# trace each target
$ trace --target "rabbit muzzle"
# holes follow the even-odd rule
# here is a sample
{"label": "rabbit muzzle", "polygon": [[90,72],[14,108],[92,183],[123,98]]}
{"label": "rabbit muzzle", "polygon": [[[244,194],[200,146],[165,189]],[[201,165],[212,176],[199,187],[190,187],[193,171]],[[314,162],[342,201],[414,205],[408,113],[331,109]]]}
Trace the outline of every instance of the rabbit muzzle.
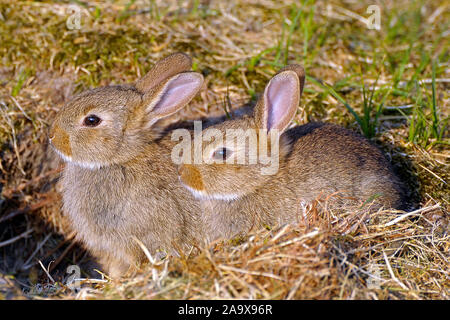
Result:
{"label": "rabbit muzzle", "polygon": [[69,135],[62,129],[56,124],[52,126],[52,127],[49,134],[49,139],[54,148],[56,149],[65,156],[67,157],[71,157],[72,155],[72,148],[71,150]]}
{"label": "rabbit muzzle", "polygon": [[202,177],[200,172],[194,165],[188,164],[183,164],[178,167],[178,174],[180,179],[182,183],[191,188],[198,191],[202,191],[205,189]]}

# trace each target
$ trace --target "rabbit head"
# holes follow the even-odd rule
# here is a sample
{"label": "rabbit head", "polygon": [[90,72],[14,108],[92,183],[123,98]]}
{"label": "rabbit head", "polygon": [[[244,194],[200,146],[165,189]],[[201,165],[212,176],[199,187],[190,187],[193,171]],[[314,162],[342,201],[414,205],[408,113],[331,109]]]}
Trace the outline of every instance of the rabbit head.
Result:
{"label": "rabbit head", "polygon": [[133,85],[119,85],[102,87],[85,92],[77,96],[67,103],[57,114],[49,133],[50,143],[61,157],[65,160],[87,168],[98,168],[104,166],[128,161],[140,153],[148,142],[156,139],[158,135],[154,125],[157,120],[172,114],[182,108],[197,94],[203,83],[203,76],[198,73],[188,71],[191,67],[191,60],[187,55],[180,53],[175,53],[161,60],[142,78]]}
{"label": "rabbit head", "polygon": [[[234,200],[244,195],[252,192],[265,183],[271,175],[276,174],[280,161],[289,151],[289,142],[280,135],[288,126],[296,113],[303,88],[305,75],[303,68],[298,65],[289,65],[280,71],[269,81],[262,96],[256,104],[253,115],[227,121],[217,125],[209,127],[202,131],[202,152],[196,153],[194,144],[194,159],[193,163],[182,163],[178,169],[180,182],[199,199]],[[201,159],[196,159],[195,154],[200,154]]]}

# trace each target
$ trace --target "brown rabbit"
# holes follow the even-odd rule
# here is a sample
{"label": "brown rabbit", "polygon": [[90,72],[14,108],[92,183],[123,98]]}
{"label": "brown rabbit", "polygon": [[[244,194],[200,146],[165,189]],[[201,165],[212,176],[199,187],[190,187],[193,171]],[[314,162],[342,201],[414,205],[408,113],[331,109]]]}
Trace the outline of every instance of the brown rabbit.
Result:
{"label": "brown rabbit", "polygon": [[142,250],[134,239],[138,239],[154,254],[161,250],[170,252],[175,249],[182,248],[193,241],[197,234],[199,206],[191,194],[179,184],[176,168],[170,157],[172,143],[169,136],[163,135],[156,121],[173,113],[186,105],[197,94],[203,83],[202,74],[187,71],[191,68],[191,58],[177,52],[160,61],[141,79],[134,85],[107,86],[87,91],[73,98],[58,112],[50,131],[50,142],[59,155],[67,162],[62,178],[63,209],[70,219],[77,236],[96,257],[112,276],[120,276],[143,258]]}
{"label": "brown rabbit", "polygon": [[[302,206],[320,197],[342,192],[346,197],[339,205],[375,200],[379,206],[398,207],[402,205],[403,187],[392,171],[390,165],[381,152],[364,138],[344,128],[333,124],[313,123],[295,127],[284,132],[295,115],[304,85],[305,74],[303,68],[297,65],[290,65],[282,70],[270,80],[252,115],[222,123],[203,130],[203,144],[198,163],[180,165],[179,170],[180,182],[202,202],[203,216],[206,230],[210,230],[208,237],[212,240],[219,238],[229,238],[245,232],[254,227],[295,221]],[[237,144],[235,137],[247,137],[243,132],[251,128],[248,140],[254,131],[253,144],[261,146],[266,135],[269,153],[278,156],[278,169],[271,174],[264,173],[262,169],[269,168],[268,162],[249,161],[264,154],[258,149],[252,153],[252,143]],[[246,163],[237,163],[239,153],[245,156]],[[230,129],[242,129],[241,133],[230,135]],[[273,141],[279,141],[279,148],[271,147]],[[211,129],[219,133],[217,137]],[[205,139],[206,132],[211,134]]]}

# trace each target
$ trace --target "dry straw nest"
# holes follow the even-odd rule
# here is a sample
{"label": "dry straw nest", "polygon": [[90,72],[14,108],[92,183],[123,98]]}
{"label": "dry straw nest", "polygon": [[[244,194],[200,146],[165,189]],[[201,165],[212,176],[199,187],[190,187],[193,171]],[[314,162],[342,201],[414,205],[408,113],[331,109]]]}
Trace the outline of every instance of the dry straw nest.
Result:
{"label": "dry straw nest", "polygon": [[[406,106],[417,102],[416,87],[410,95],[401,94],[401,80],[417,76],[428,79],[431,72],[430,59],[440,58],[436,98],[441,119],[448,119],[448,43],[444,28],[448,17],[448,6],[445,1],[426,2],[419,8],[405,0],[380,4],[390,25],[378,30],[367,30],[361,22],[369,2],[325,1],[309,1],[298,3],[291,1],[131,1],[81,3],[82,29],[68,30],[69,3],[35,2],[31,1],[12,3],[0,0],[0,109],[0,192],[0,298],[15,299],[91,298],[100,299],[214,299],[218,298],[263,299],[449,299],[449,242],[448,130],[442,137],[448,143],[413,143],[408,138],[410,127],[403,114],[387,114],[379,121],[373,141],[382,147],[413,191],[411,196],[421,202],[416,210],[408,213],[382,210],[370,215],[360,208],[336,213],[327,207],[327,201],[318,201],[299,212],[299,223],[253,231],[247,237],[194,248],[184,256],[149,262],[133,277],[116,281],[101,274],[81,274],[84,279],[81,291],[75,293],[63,285],[68,265],[76,264],[87,269],[94,261],[75,241],[62,212],[57,180],[63,165],[47,145],[47,131],[53,117],[62,104],[75,94],[89,88],[112,83],[132,82],[150,68],[155,61],[171,52],[182,51],[194,57],[194,68],[206,76],[206,85],[192,105],[167,121],[172,122],[222,114],[251,99],[260,92],[271,75],[286,62],[299,62],[305,65],[308,75],[335,85],[357,112],[361,112],[362,100],[355,78],[369,85],[379,76],[378,85],[396,83],[397,93],[389,96],[385,106]],[[330,121],[358,130],[351,115],[339,101],[309,80],[295,123],[303,123],[313,120]],[[412,40],[408,29],[415,17],[421,21]],[[424,81],[423,91],[431,95],[431,86]],[[401,64],[405,56],[397,54],[409,50],[407,63]]]}

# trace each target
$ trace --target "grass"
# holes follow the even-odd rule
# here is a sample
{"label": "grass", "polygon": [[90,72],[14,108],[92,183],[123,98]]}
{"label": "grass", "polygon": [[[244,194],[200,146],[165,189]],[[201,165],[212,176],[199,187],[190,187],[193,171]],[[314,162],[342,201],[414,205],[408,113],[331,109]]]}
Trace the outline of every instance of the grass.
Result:
{"label": "grass", "polygon": [[[409,123],[409,141],[418,144],[426,148],[435,144],[444,144],[449,145],[449,142],[444,139],[446,132],[448,129],[448,125],[449,115],[442,119],[436,101],[436,62],[433,62],[432,73],[432,88],[431,97],[426,97],[424,102],[423,92],[421,89],[416,101]],[[428,110],[428,113],[425,113],[424,110]]]}
{"label": "grass", "polygon": [[[449,157],[448,35],[449,7],[445,1],[396,1],[379,3],[381,11],[381,30],[369,30],[364,23],[367,8],[373,1],[349,2],[343,1],[250,1],[234,0],[230,2],[182,1],[60,1],[22,1],[14,3],[0,0],[0,155],[0,298],[117,299],[215,299],[219,298],[290,299],[448,299],[449,217]],[[92,271],[93,258],[73,240],[73,234],[61,209],[57,180],[63,165],[47,148],[47,131],[57,110],[74,95],[87,89],[107,84],[132,82],[145,73],[156,60],[174,51],[184,51],[193,57],[195,70],[205,75],[207,85],[189,107],[173,116],[168,122],[224,114],[257,97],[273,74],[286,63],[301,63],[307,71],[306,85],[295,123],[300,124],[316,120],[337,123],[362,133],[382,148],[419,203],[417,210],[408,213],[383,210],[368,217],[360,207],[343,213],[331,212],[321,200],[304,209],[299,224],[256,230],[246,238],[215,243],[207,248],[201,246],[185,256],[145,265],[132,279],[110,279]],[[80,292],[74,293],[64,285],[68,265],[80,265],[84,282]],[[81,30],[68,30],[66,24],[71,4],[79,5],[82,13]]]}

